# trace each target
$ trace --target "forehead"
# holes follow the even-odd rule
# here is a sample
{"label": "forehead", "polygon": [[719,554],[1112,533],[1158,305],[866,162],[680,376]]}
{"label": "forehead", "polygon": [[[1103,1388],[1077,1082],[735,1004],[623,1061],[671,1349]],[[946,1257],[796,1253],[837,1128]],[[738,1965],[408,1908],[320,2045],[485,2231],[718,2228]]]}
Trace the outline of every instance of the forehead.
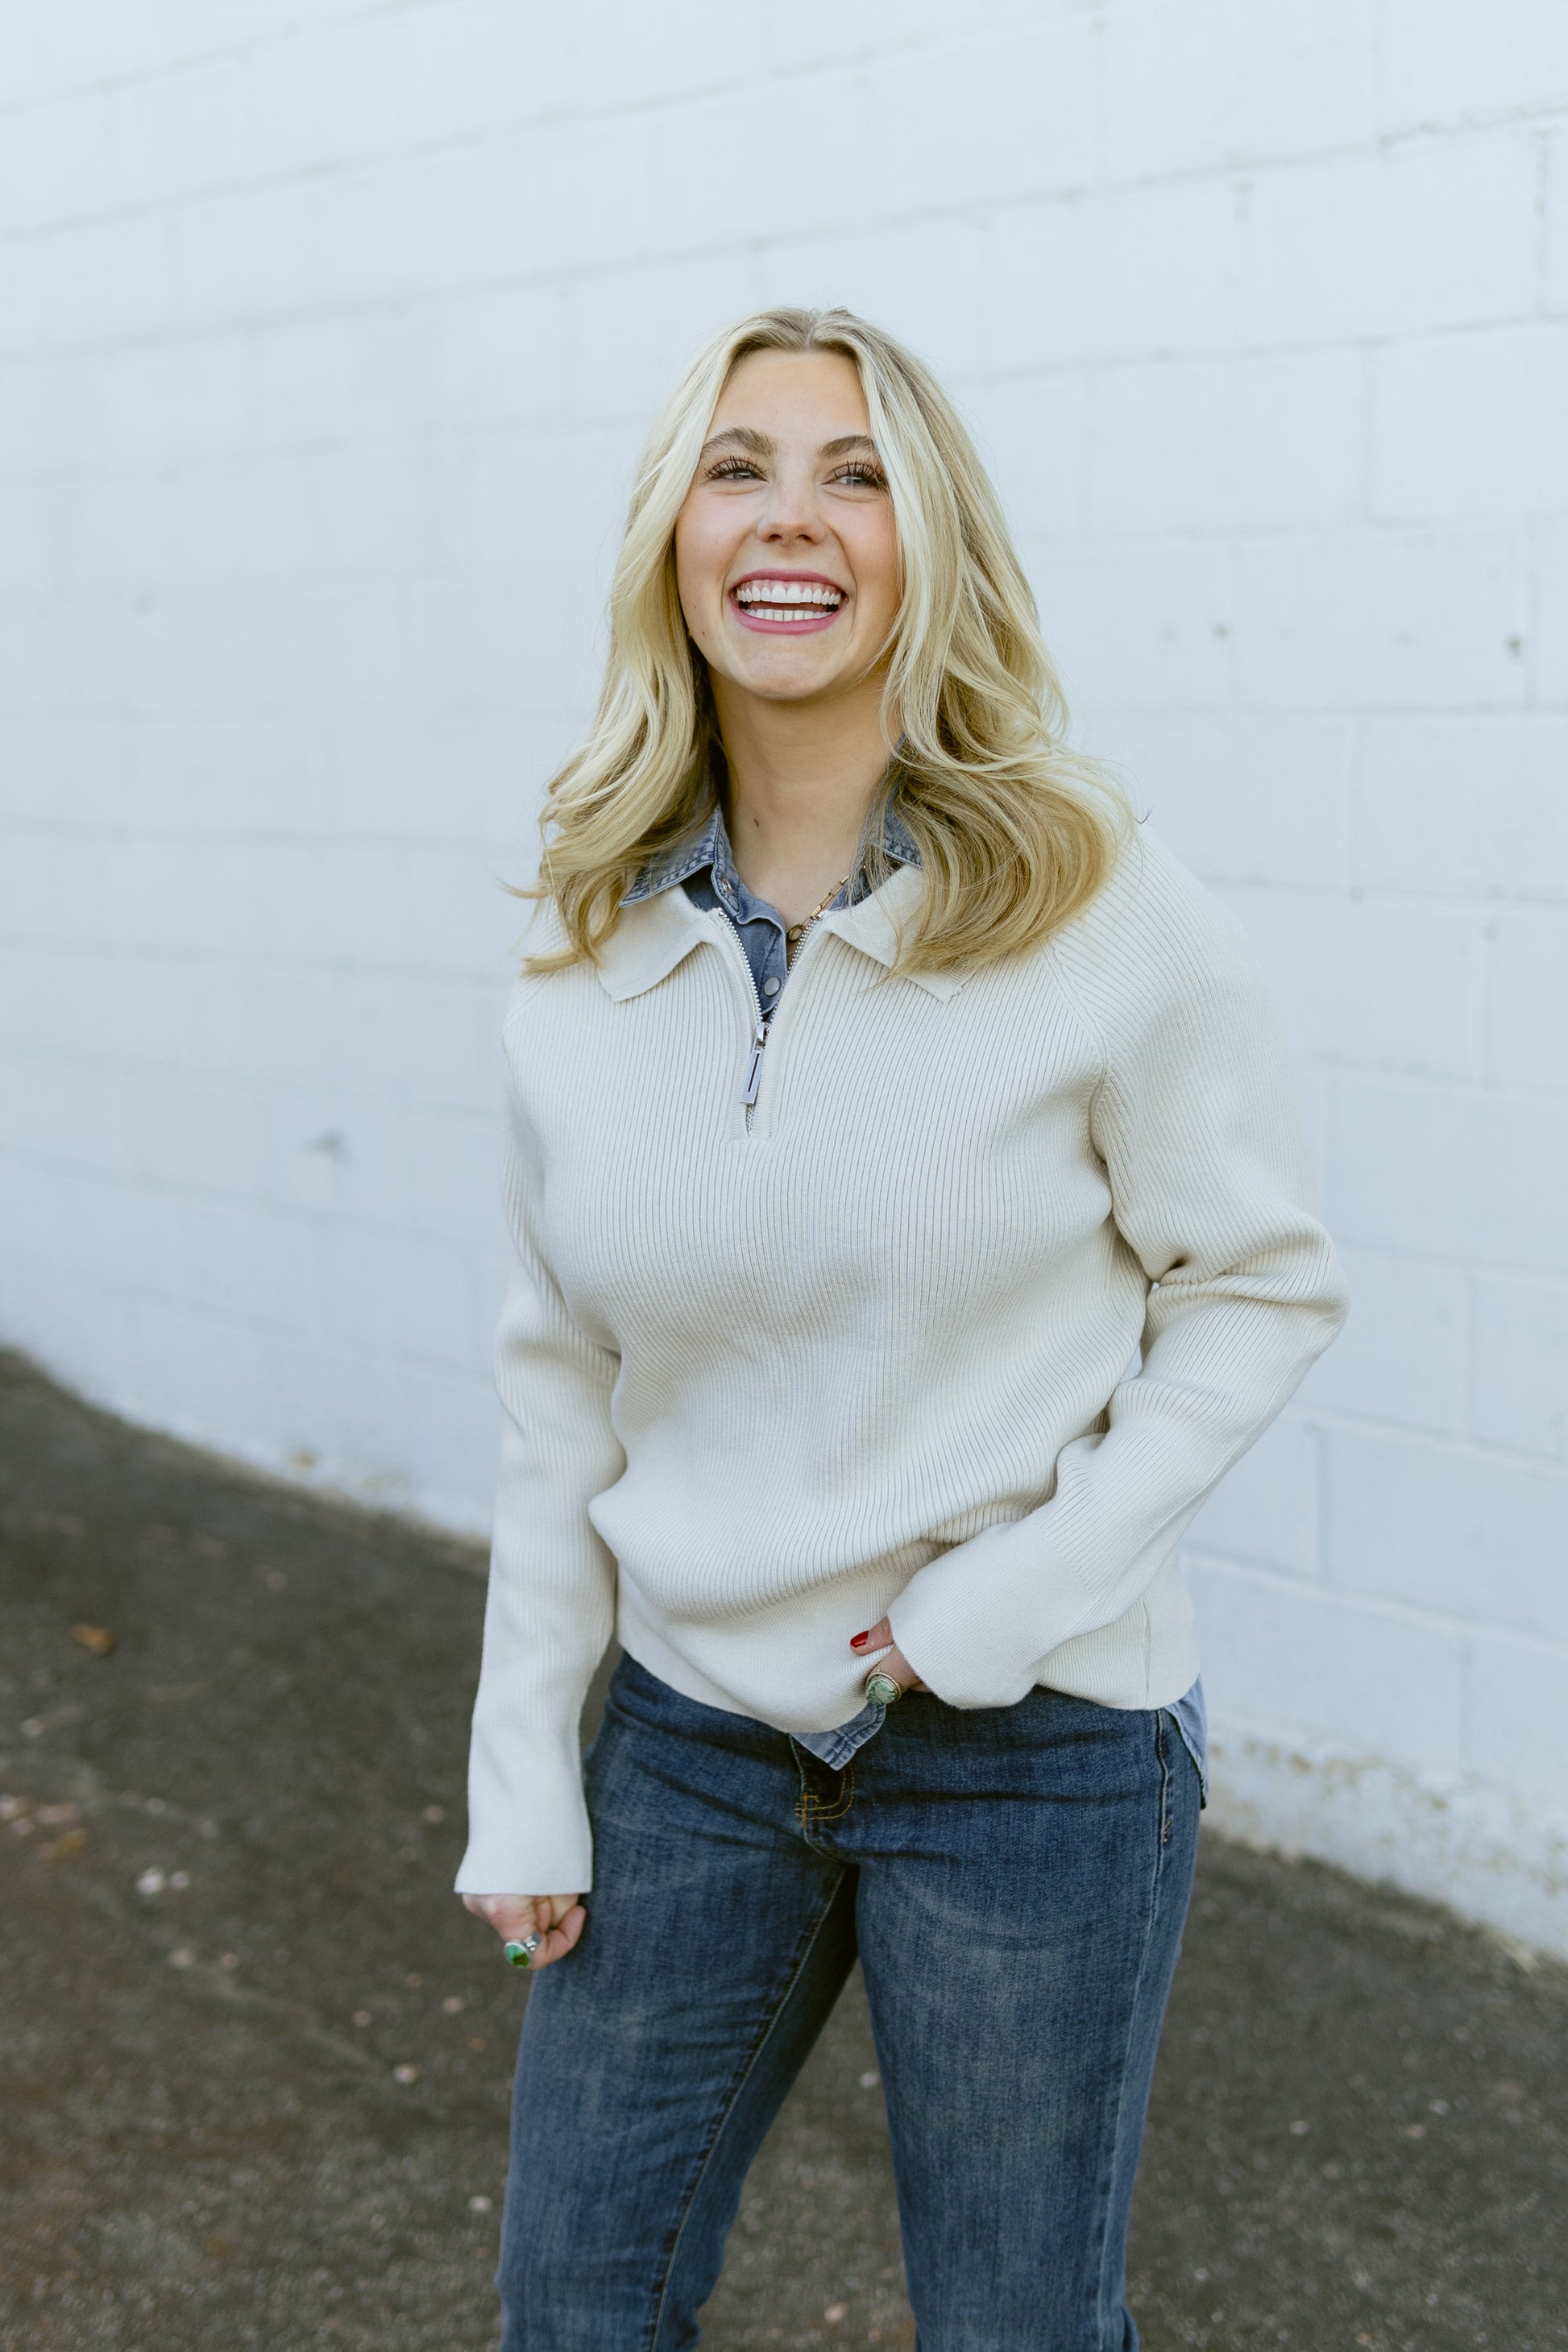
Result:
{"label": "forehead", "polygon": [[709,435],[742,425],[768,432],[774,439],[798,436],[818,442],[868,430],[868,415],[858,372],[847,357],[837,352],[757,352],[745,356],[731,372],[715,410]]}

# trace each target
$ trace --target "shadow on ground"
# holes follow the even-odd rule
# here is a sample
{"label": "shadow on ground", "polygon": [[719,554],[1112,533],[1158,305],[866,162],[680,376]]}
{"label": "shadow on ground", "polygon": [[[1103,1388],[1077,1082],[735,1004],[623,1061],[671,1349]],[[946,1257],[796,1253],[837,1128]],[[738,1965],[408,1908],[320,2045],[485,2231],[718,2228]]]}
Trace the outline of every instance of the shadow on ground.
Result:
{"label": "shadow on ground", "polygon": [[[278,1487],[95,1412],[0,1357],[0,2347],[46,2352],[206,2352],[211,2346],[485,2352],[496,2340],[489,2276],[502,2192],[510,2063],[524,1989],[447,1892],[461,1844],[463,1756],[483,1596],[474,1551],[437,1535]],[[1132,2299],[1149,2352],[1178,2347],[1561,2352],[1568,2346],[1568,1976],[1523,1970],[1494,1943],[1428,1907],[1209,1840],[1164,2047],[1135,2221]],[[754,2170],[704,2334],[712,2352],[828,2344],[911,2347],[876,2066],[858,1983],[852,1983]],[[101,1656],[71,1636],[74,1625],[114,1633]]]}

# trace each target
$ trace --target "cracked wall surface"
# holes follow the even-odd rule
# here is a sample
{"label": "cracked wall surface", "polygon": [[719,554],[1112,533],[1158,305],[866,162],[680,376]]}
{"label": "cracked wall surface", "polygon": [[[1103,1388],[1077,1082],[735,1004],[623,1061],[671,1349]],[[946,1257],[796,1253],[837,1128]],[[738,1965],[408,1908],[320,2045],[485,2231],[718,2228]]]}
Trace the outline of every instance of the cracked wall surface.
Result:
{"label": "cracked wall surface", "polygon": [[[1210,1694],[1261,1829],[1352,1859],[1337,1781],[1302,1826],[1290,1790],[1330,1752],[1465,1790],[1519,1831],[1519,1891],[1553,1843],[1568,1765],[1568,18],[1548,0],[1324,0],[1304,15],[1217,0],[877,0],[825,13],[440,0],[62,9],[16,0],[0,45],[0,1333],[101,1401],[250,1459],[477,1529],[486,1519],[494,1425],[487,1358],[502,1261],[492,1166],[498,1024],[540,782],[589,707],[608,561],[642,424],[681,354],[718,320],[768,299],[852,302],[904,333],[946,372],[994,462],[1087,740],[1118,760],[1153,821],[1244,920],[1266,961],[1296,1049],[1329,1210],[1356,1289],[1352,1326],[1194,1530]],[[1420,1892],[1458,1884],[1421,1843],[1414,1797],[1389,1849]],[[1500,1924],[1557,1938],[1506,1885]]]}

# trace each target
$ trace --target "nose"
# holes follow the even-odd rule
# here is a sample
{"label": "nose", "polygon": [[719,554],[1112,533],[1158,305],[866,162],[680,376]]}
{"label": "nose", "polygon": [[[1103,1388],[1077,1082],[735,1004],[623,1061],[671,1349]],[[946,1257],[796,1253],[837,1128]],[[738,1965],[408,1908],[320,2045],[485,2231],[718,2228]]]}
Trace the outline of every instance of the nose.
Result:
{"label": "nose", "polygon": [[775,546],[792,543],[819,544],[827,534],[821,512],[816,485],[808,468],[795,469],[781,467],[773,477],[770,499],[757,526],[759,538]]}

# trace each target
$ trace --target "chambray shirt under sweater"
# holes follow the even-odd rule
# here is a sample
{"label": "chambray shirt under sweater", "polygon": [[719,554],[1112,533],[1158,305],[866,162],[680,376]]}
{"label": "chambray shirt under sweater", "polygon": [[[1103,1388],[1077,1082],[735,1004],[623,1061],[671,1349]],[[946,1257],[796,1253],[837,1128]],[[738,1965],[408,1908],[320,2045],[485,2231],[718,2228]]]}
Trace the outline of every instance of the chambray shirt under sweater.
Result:
{"label": "chambray shirt under sweater", "polygon": [[749,961],[727,913],[668,886],[626,908],[598,961],[521,981],[504,1026],[510,1084],[502,1186],[517,1257],[496,1346],[503,1447],[470,1782],[471,1839],[458,1882],[465,1891],[566,1891],[592,1883],[575,1729],[584,1693],[613,1630],[640,1664],[687,1696],[800,1736],[840,1733],[863,1704],[849,1634],[889,1612],[897,1642],[935,1695],[953,1706],[1008,1706],[1037,1683],[1121,1707],[1174,1707],[1197,1675],[1196,1639],[1176,1548],[1201,1501],[1276,1413],[1343,1318],[1342,1282],[1321,1223],[1284,1048],[1243,935],[1145,828],[1102,893],[1039,950],[974,972],[900,974],[891,968],[921,883],[910,866],[813,926],[770,1031],[754,1103],[743,1100],[757,1007]]}
{"label": "chambray shirt under sweater", "polygon": [[[625,902],[630,904],[678,886],[696,906],[728,917],[746,954],[764,1025],[771,1022],[789,974],[788,927],[780,910],[751,891],[737,869],[721,807],[716,802],[709,819],[695,836],[645,870]],[[868,1701],[847,1722],[826,1733],[795,1733],[798,1743],[836,1770],[841,1768],[881,1727],[887,1708]],[[1200,1678],[1170,1709],[1198,1771],[1205,1801],[1207,1794],[1207,1713]],[[883,853],[894,865],[920,865],[919,851],[893,803],[881,814],[880,838]],[[866,896],[867,883],[863,866],[831,902],[834,908]]]}

